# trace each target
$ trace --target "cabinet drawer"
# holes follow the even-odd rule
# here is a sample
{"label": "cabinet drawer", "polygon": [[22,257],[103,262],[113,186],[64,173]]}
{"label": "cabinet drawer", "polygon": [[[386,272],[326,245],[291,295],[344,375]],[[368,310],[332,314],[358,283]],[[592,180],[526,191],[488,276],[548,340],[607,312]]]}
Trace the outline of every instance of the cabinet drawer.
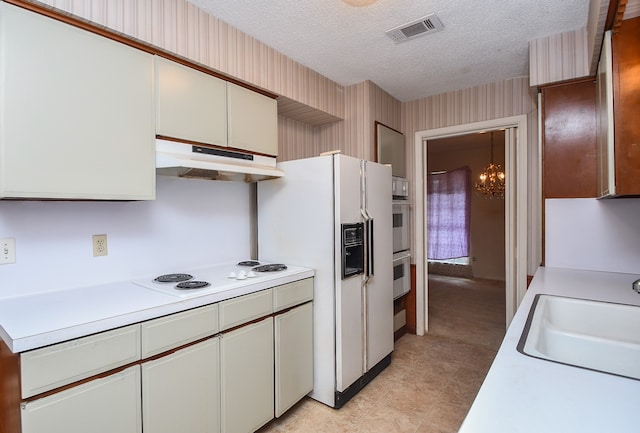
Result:
{"label": "cabinet drawer", "polygon": [[218,304],[211,305],[195,309],[148,321],[141,324],[142,354],[143,359],[214,334],[218,331]]}
{"label": "cabinet drawer", "polygon": [[275,312],[306,302],[313,299],[313,278],[308,278],[306,279],[297,281],[279,286],[273,288],[273,303]]}
{"label": "cabinet drawer", "polygon": [[140,359],[140,324],[129,326],[23,353],[20,358],[21,370],[22,397],[26,398],[109,370],[136,361]]}
{"label": "cabinet drawer", "polygon": [[141,414],[140,367],[136,365],[125,370],[103,378],[99,378],[65,390],[21,405],[22,433],[50,433],[54,432],[77,433],[142,433]]}
{"label": "cabinet drawer", "polygon": [[219,303],[219,327],[221,331],[231,328],[272,313],[272,289],[268,289],[251,294],[227,300]]}

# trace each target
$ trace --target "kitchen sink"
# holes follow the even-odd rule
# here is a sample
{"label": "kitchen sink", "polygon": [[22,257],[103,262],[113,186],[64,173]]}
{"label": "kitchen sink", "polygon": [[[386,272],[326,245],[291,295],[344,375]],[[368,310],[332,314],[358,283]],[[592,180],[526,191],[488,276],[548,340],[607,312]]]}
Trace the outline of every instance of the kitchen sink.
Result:
{"label": "kitchen sink", "polygon": [[574,298],[538,294],[535,298],[517,348],[522,354],[550,361],[640,380],[640,307],[636,306]]}

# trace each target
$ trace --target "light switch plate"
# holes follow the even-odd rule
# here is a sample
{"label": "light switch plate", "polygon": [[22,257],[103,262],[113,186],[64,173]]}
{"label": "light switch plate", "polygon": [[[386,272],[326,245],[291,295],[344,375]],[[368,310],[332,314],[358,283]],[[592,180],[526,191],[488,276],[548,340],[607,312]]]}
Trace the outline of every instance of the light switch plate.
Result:
{"label": "light switch plate", "polygon": [[0,264],[11,264],[16,262],[16,258],[15,239],[13,238],[4,238],[0,240]]}

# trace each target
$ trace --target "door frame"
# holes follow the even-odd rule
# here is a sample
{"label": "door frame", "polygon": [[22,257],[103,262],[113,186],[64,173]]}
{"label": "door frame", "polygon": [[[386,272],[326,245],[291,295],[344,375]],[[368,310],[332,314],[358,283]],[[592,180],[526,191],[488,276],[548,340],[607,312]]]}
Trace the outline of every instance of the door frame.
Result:
{"label": "door frame", "polygon": [[428,331],[428,276],[426,264],[425,220],[426,210],[425,190],[426,180],[426,146],[422,144],[425,141],[499,129],[515,128],[515,140],[506,140],[505,157],[506,188],[505,193],[505,272],[506,326],[508,327],[526,291],[527,283],[527,227],[528,179],[527,168],[528,142],[527,115],[513,116],[466,124],[420,131],[415,132],[414,151],[414,183],[415,187],[414,218],[416,281],[416,334],[421,335]]}

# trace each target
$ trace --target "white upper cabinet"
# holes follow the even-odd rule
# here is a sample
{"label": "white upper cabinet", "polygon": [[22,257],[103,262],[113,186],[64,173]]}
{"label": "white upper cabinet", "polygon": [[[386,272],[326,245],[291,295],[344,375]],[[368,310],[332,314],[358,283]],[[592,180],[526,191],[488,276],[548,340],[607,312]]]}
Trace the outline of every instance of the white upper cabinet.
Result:
{"label": "white upper cabinet", "polygon": [[175,62],[156,56],[156,135],[188,142],[202,143],[261,154],[276,156],[278,149],[277,118],[277,103],[274,99],[240,86]]}
{"label": "white upper cabinet", "polygon": [[277,107],[277,100],[228,82],[228,100],[229,146],[234,148],[247,150],[258,153],[276,156],[278,152]]}
{"label": "white upper cabinet", "polygon": [[227,119],[226,82],[215,77],[166,59],[156,56],[156,133],[161,136],[221,146],[227,146]]}
{"label": "white upper cabinet", "polygon": [[0,197],[31,198],[139,200],[155,198],[155,169],[153,81],[153,56],[149,54],[117,42],[2,2],[0,9]]}

